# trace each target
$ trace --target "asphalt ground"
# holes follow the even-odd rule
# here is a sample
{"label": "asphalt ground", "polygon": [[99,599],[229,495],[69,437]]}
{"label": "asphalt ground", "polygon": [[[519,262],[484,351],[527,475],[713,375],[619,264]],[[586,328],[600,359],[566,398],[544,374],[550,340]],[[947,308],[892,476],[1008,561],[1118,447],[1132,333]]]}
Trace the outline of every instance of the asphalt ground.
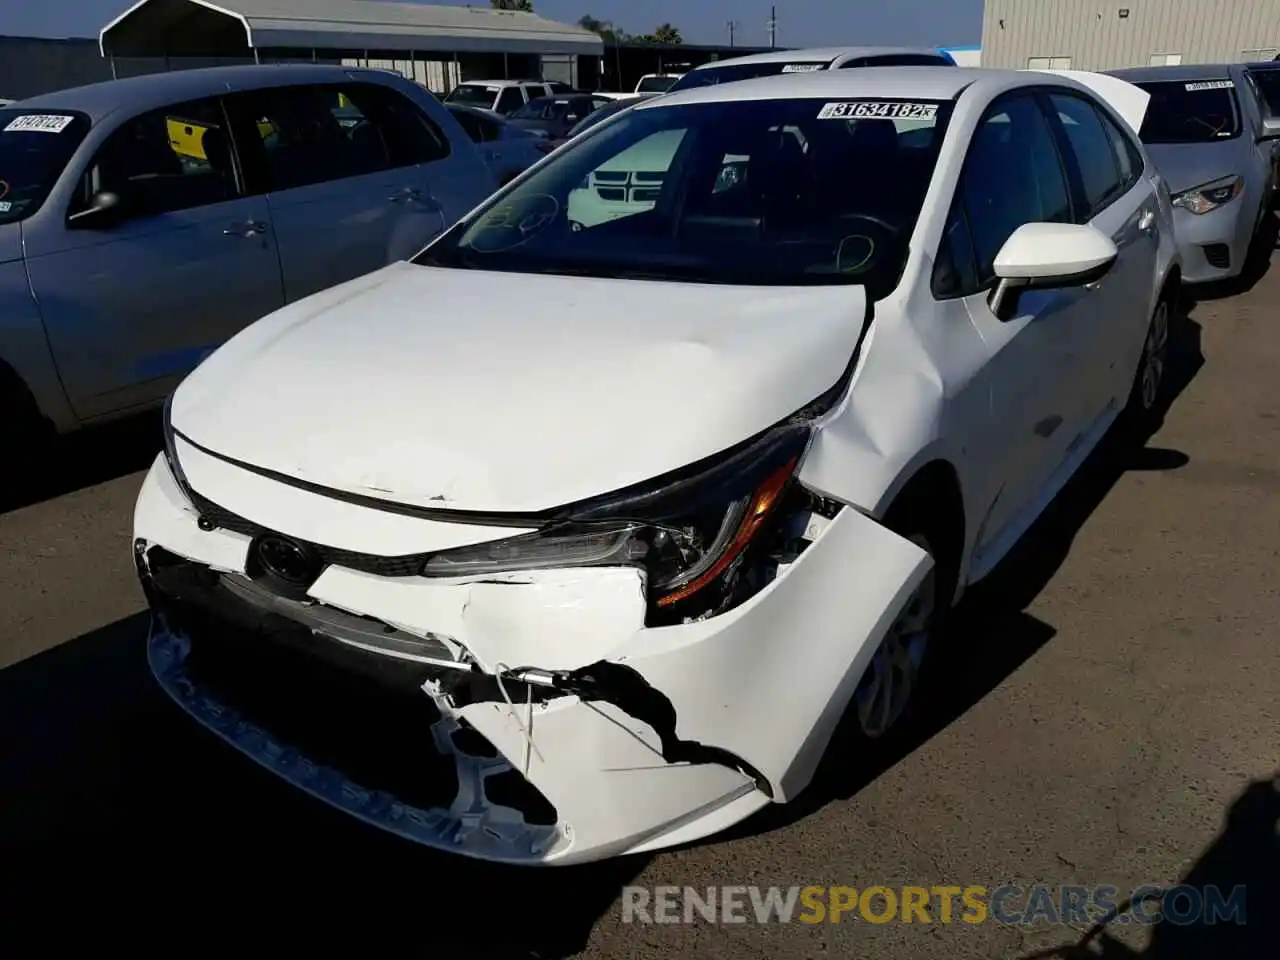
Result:
{"label": "asphalt ground", "polygon": [[[294,791],[197,729],[154,688],[142,656],[147,621],[130,558],[131,509],[144,469],[159,448],[159,422],[151,416],[75,438],[54,484],[0,515],[0,941],[56,947],[87,944],[198,950],[213,944],[407,950],[423,956],[581,956],[617,960],[678,957],[1005,958],[1100,956],[1133,960],[1275,958],[1280,934],[1280,500],[1280,269],[1234,288],[1200,293],[1175,333],[1168,416],[1146,447],[1105,443],[1007,563],[962,606],[932,701],[899,743],[872,757],[835,753],[810,794],[709,842],[658,855],[576,869],[506,871],[436,854],[363,826]],[[1087,926],[962,921],[869,922],[855,911],[836,923],[626,923],[620,899],[623,886],[949,886],[1111,885],[1123,894],[1145,883],[1248,890],[1244,924],[1113,924],[1079,948]]]}

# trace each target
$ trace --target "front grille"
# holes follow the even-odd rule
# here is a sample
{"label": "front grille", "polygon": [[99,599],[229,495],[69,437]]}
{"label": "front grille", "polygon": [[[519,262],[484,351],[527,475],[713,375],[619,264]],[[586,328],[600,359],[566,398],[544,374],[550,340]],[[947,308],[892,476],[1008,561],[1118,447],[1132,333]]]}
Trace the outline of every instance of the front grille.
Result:
{"label": "front grille", "polygon": [[1231,264],[1230,249],[1227,244],[1209,244],[1202,247],[1206,259],[1211,266],[1217,269],[1229,269]]}
{"label": "front grille", "polygon": [[[311,547],[318,553],[324,565],[332,565],[389,578],[418,576],[430,554],[426,553],[391,557],[363,553],[312,543]],[[254,538],[270,533],[279,533],[252,521],[245,519],[213,502],[194,491],[188,489],[187,493],[205,525],[238,533]]]}

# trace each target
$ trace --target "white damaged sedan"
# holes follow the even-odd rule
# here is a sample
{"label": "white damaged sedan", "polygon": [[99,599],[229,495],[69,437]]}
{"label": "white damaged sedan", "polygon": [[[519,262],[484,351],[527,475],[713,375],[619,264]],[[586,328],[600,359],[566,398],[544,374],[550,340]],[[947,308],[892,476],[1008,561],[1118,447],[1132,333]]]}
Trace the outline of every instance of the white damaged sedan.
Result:
{"label": "white damaged sedan", "polygon": [[[1156,405],[1179,274],[1168,199],[1133,132],[1145,101],[1109,78],[922,67],[835,71],[700,88],[642,103],[544,159],[417,256],[285,307],[236,336],[187,377],[166,408],[166,450],[148,474],[135,509],[136,564],[154,614],[147,655],[159,683],[190,714],[263,766],[333,806],[417,842],[496,862],[568,864],[672,846],[712,834],[805,789],[838,724],[855,732],[840,750],[888,733],[906,712],[938,618],[1012,547],[1121,413],[1140,419]],[[626,153],[621,187],[599,175]],[[595,201],[625,205],[625,215],[592,216]]]}

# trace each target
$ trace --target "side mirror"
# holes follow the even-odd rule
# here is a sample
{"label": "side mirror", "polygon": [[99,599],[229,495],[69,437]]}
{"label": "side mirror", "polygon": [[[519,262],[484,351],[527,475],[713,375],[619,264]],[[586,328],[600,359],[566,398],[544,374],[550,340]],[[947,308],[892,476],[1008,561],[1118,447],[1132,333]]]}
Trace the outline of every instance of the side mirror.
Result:
{"label": "side mirror", "polygon": [[74,228],[84,229],[109,227],[118,221],[122,212],[121,200],[118,194],[108,191],[98,191],[90,200],[89,206],[68,217],[68,225]]}
{"label": "side mirror", "polygon": [[1268,117],[1263,120],[1260,133],[1258,139],[1258,143],[1280,139],[1280,117]]}
{"label": "side mirror", "polygon": [[1056,289],[1081,286],[1098,281],[1110,271],[1118,256],[1117,247],[1111,239],[1093,227],[1086,225],[1051,223],[1027,223],[1014,231],[995,258],[994,268],[998,281],[989,299],[992,311],[1000,319],[1010,318],[1022,291],[1036,289]]}

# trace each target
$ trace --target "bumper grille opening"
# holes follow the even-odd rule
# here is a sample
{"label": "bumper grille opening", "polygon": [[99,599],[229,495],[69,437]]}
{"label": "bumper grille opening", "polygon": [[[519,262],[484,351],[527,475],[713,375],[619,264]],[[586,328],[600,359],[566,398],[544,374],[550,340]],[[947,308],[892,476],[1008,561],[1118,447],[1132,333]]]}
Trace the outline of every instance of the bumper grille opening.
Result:
{"label": "bumper grille opening", "polygon": [[1216,269],[1229,269],[1231,265],[1230,248],[1225,244],[1210,244],[1202,246],[1207,262]]}
{"label": "bumper grille opening", "polygon": [[314,762],[337,769],[365,789],[387,792],[421,809],[448,808],[459,788],[454,761],[437,750],[430,729],[440,716],[430,698],[363,676],[355,675],[263,636],[247,635],[207,615],[193,616],[188,612],[177,620],[192,646],[186,664],[189,679],[210,696]]}
{"label": "bumper grille opening", "polygon": [[[496,746],[460,719],[447,738],[459,757],[443,751],[437,739],[442,714],[420,686],[436,672],[430,667],[353,648],[317,634],[304,625],[256,606],[221,584],[221,574],[153,547],[140,571],[151,607],[163,616],[170,629],[186,638],[190,648],[183,665],[186,679],[208,697],[315,764],[331,768],[365,790],[386,794],[420,810],[451,810],[456,799],[466,794],[519,812],[530,828],[552,827],[558,822],[555,807],[531,784],[502,760]],[[472,779],[481,765],[486,771],[472,787],[460,783],[459,763]]]}

